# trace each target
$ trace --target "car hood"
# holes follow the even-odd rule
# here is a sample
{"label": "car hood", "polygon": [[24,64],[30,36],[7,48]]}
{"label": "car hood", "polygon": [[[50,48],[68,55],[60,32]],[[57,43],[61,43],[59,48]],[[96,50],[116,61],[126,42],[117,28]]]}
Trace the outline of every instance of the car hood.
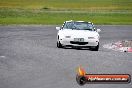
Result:
{"label": "car hood", "polygon": [[64,35],[65,36],[79,37],[92,37],[99,36],[99,35],[96,31],[82,30],[77,30],[67,29],[63,29],[65,30],[60,30],[60,33]]}

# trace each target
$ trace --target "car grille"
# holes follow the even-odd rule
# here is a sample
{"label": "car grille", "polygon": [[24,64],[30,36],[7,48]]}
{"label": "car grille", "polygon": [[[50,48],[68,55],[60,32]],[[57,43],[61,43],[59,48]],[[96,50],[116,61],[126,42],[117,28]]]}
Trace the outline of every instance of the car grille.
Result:
{"label": "car grille", "polygon": [[71,45],[72,44],[84,45],[88,44],[88,42],[80,42],[70,41]]}

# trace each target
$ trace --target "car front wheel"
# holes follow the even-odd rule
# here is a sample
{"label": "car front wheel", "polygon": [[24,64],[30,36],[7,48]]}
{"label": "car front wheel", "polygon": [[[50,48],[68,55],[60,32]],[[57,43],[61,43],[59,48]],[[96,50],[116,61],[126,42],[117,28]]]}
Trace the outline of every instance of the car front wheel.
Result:
{"label": "car front wheel", "polygon": [[62,44],[58,41],[57,43],[57,47],[60,48],[62,48]]}
{"label": "car front wheel", "polygon": [[94,51],[98,51],[99,49],[99,42],[98,45],[93,47],[90,47],[90,50]]}
{"label": "car front wheel", "polygon": [[63,48],[63,47],[59,40],[59,36],[58,35],[57,44],[58,49],[59,48]]}

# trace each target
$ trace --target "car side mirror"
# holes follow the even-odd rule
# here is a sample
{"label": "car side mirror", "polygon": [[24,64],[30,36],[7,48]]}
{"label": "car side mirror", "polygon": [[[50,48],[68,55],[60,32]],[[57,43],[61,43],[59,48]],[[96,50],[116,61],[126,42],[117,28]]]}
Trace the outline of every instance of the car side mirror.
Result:
{"label": "car side mirror", "polygon": [[100,29],[95,30],[99,33],[100,31],[101,33],[101,29]]}
{"label": "car side mirror", "polygon": [[61,28],[60,27],[56,27],[56,30],[60,30]]}

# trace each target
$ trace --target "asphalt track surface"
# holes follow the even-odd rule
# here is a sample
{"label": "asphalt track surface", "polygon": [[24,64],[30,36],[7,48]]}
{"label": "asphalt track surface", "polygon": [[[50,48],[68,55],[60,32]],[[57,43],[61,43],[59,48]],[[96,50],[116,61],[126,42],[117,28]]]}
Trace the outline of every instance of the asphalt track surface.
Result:
{"label": "asphalt track surface", "polygon": [[76,73],[77,67],[81,65],[85,70],[86,68],[87,73],[94,74],[111,74],[109,73],[116,74],[128,74],[132,75],[132,54],[123,52],[114,51],[103,48],[103,45],[109,43],[114,42],[120,40],[131,40],[132,38],[132,26],[106,26],[100,25],[96,27],[99,28],[103,31],[100,34],[101,37],[100,42],[100,47],[99,51],[91,51],[87,49],[83,50],[71,49],[60,49],[56,48],[56,38],[57,30],[55,30],[55,26],[45,26],[39,25],[37,26],[0,26],[0,88],[132,88],[132,84],[87,84],[83,86],[79,86],[76,82]]}

